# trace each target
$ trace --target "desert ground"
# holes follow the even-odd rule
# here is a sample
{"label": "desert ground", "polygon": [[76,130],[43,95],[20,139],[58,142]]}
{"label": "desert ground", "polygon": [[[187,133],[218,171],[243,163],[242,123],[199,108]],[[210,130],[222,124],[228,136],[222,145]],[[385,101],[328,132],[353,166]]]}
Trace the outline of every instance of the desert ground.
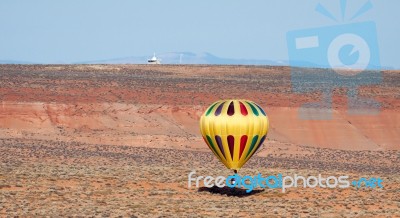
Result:
{"label": "desert ground", "polygon": [[[373,99],[380,103],[379,114],[348,114],[346,88],[335,88],[332,92],[332,118],[328,120],[299,120],[299,108],[306,103],[321,100],[321,92],[295,93],[292,88],[290,67],[254,66],[164,65],[0,65],[0,217],[61,216],[162,217],[214,217],[218,216],[237,217],[243,216],[264,217],[400,217],[400,71],[382,71],[383,81],[378,84],[358,87],[360,97]],[[188,173],[195,169],[198,175],[227,176],[232,174],[213,155],[201,137],[198,124],[199,118],[208,106],[218,100],[232,98],[248,99],[256,102],[264,108],[270,120],[270,129],[267,140],[255,156],[238,173],[242,175],[270,174],[333,175],[348,175],[355,178],[366,177],[381,177],[385,188],[314,189],[304,188],[293,188],[284,193],[276,189],[257,189],[247,194],[244,189],[187,187]]]}

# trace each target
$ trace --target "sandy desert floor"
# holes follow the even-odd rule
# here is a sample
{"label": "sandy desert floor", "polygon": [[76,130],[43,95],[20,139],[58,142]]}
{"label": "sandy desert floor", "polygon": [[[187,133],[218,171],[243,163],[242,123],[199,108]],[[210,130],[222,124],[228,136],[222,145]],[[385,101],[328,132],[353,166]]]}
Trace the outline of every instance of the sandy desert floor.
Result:
{"label": "sandy desert floor", "polygon": [[[314,121],[298,119],[299,108],[303,103],[321,100],[321,92],[297,93],[292,91],[291,75],[289,67],[220,66],[125,65],[0,65],[0,206],[0,216],[136,216],[140,217],[155,216],[233,216],[252,215],[256,217],[292,216],[297,217],[334,217],[343,216],[366,217],[400,217],[400,71],[384,71],[382,84],[359,87],[360,97],[376,99],[380,104],[380,114],[348,114],[346,88],[333,89],[332,119]],[[198,128],[198,119],[209,104],[217,100],[227,98],[241,98],[250,99],[258,103],[266,110],[271,122],[271,129],[264,147],[239,172],[244,175],[294,174],[311,175],[325,174],[338,175],[346,174],[352,177],[381,177],[384,181],[384,189],[355,188],[343,189],[291,189],[286,193],[273,189],[258,189],[248,194],[243,189],[187,188],[188,173],[194,170],[200,175],[227,176],[231,174],[212,154],[202,140]]]}

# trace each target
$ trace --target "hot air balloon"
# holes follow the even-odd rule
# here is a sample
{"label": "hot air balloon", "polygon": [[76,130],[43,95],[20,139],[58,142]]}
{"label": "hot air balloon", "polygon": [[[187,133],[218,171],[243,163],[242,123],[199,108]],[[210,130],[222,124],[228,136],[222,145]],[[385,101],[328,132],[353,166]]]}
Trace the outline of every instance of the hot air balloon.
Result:
{"label": "hot air balloon", "polygon": [[201,133],[205,142],[215,155],[228,169],[232,169],[236,173],[256,152],[260,148],[266,137],[269,126],[269,121],[267,115],[261,107],[255,103],[247,100],[222,100],[214,103],[207,109],[200,119],[200,125]]}

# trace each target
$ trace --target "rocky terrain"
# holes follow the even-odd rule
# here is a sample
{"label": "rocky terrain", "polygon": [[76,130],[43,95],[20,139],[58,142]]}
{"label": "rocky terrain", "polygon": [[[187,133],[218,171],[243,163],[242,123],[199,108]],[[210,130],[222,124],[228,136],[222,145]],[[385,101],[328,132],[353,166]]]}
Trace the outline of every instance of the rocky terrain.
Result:
{"label": "rocky terrain", "polygon": [[[360,96],[376,99],[381,105],[380,114],[347,114],[347,97],[345,88],[333,89],[332,120],[303,120],[298,117],[299,108],[302,104],[321,99],[321,92],[297,93],[292,90],[290,69],[286,67],[220,66],[138,65],[0,65],[0,97],[2,104],[0,108],[0,216],[131,216],[135,217],[182,216],[233,216],[252,215],[256,217],[279,217],[283,216],[304,217],[400,217],[400,112],[400,71],[384,71],[382,84],[359,87]],[[271,121],[271,129],[264,147],[238,172],[242,175],[270,174],[333,175],[348,175],[352,178],[369,177],[381,177],[384,181],[384,188],[315,189],[303,188],[291,189],[284,193],[275,189],[257,189],[248,194],[242,189],[187,187],[188,173],[195,169],[198,175],[227,176],[232,173],[219,163],[202,141],[198,128],[198,119],[209,104],[222,98],[247,98],[259,103],[266,111]]]}

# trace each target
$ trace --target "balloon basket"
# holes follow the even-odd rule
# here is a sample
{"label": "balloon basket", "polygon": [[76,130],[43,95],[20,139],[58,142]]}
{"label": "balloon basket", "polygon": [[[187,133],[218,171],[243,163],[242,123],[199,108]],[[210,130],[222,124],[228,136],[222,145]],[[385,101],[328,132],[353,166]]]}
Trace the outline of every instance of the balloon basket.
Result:
{"label": "balloon basket", "polygon": [[[231,185],[233,185],[237,182],[236,181],[233,177],[230,181]],[[234,170],[234,174],[237,174],[237,170]]]}

